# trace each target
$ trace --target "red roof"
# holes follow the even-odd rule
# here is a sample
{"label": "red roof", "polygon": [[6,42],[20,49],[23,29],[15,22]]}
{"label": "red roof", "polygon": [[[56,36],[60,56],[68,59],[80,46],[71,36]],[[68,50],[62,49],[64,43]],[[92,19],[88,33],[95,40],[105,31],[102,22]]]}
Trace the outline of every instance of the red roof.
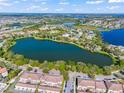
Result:
{"label": "red roof", "polygon": [[4,73],[8,70],[5,68],[0,67],[0,74]]}
{"label": "red roof", "polygon": [[40,80],[41,74],[29,72],[24,72],[21,76],[20,78],[29,79],[30,78],[32,80]]}
{"label": "red roof", "polygon": [[43,80],[47,82],[52,82],[56,83],[64,81],[63,80],[63,76],[59,75],[58,76],[54,75],[50,75],[46,74],[42,76],[41,77],[41,82]]}

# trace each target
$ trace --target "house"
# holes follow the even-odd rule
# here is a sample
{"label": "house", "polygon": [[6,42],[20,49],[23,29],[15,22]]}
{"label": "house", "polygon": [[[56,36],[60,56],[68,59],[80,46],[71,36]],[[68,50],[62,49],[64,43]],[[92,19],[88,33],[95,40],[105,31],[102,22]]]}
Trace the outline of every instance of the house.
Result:
{"label": "house", "polygon": [[96,90],[95,88],[96,93],[106,93],[107,91],[107,89],[104,81],[96,81],[95,84]]}
{"label": "house", "polygon": [[15,90],[28,92],[33,92],[34,93],[36,89],[37,86],[32,84],[19,83],[18,82],[15,86]]}
{"label": "house", "polygon": [[95,92],[95,84],[94,80],[85,80],[78,78],[77,87],[77,93],[86,92]]}
{"label": "house", "polygon": [[2,76],[3,77],[4,77],[8,76],[8,72],[6,68],[0,67],[0,73]]}
{"label": "house", "polygon": [[77,93],[124,93],[124,85],[119,83],[115,83],[107,81],[99,80],[87,80],[79,78],[77,80]]}
{"label": "house", "polygon": [[43,75],[42,75],[41,79],[41,83],[38,90],[39,90],[40,93],[60,93],[61,89],[62,91],[62,87],[63,83],[62,85],[63,81],[63,76],[59,75],[53,75],[45,74]]}
{"label": "house", "polygon": [[54,75],[44,74],[43,76],[42,74],[41,81],[42,86],[43,85],[57,87],[61,87],[62,86],[63,76],[59,75]]}
{"label": "house", "polygon": [[41,74],[33,72],[24,72],[20,77],[19,82],[22,83],[27,83],[36,84],[40,83],[40,80]]}
{"label": "house", "polygon": [[108,92],[106,93],[124,93],[124,89],[123,84],[116,83],[106,82],[107,88],[108,88]]}
{"label": "house", "polygon": [[61,74],[59,70],[57,70],[53,69],[49,71],[49,75],[60,75]]}

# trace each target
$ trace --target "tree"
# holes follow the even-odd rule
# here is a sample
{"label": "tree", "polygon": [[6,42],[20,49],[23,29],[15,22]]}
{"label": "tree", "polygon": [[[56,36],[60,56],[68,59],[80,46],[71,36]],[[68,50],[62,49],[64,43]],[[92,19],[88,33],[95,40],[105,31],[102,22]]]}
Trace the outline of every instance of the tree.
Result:
{"label": "tree", "polygon": [[37,61],[33,60],[30,60],[30,65],[33,67],[39,67],[40,66],[40,62],[36,60]]}
{"label": "tree", "polygon": [[68,72],[69,71],[64,71],[62,72],[64,79],[64,80],[68,80],[69,79]]}
{"label": "tree", "polygon": [[27,70],[30,71],[32,70],[32,67],[28,67]]}
{"label": "tree", "polygon": [[10,73],[8,75],[9,80],[16,76],[17,76],[17,74],[21,71],[19,70],[14,70],[10,71]]}

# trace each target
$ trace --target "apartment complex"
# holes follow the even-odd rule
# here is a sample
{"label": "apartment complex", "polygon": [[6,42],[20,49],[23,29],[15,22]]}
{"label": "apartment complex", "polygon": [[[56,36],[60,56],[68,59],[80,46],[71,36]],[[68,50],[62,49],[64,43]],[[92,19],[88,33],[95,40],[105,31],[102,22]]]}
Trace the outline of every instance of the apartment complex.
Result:
{"label": "apartment complex", "polygon": [[124,85],[119,83],[115,83],[107,81],[103,81],[91,80],[86,80],[78,78],[77,81],[77,93],[124,93]]}
{"label": "apartment complex", "polygon": [[36,90],[41,93],[60,93],[61,90],[62,92],[62,87],[63,83],[64,79],[63,81],[63,76],[59,75],[44,74],[33,72],[27,72],[27,71],[23,73],[20,77],[18,82],[15,86],[15,90],[20,91],[28,92],[32,92],[34,93]]}

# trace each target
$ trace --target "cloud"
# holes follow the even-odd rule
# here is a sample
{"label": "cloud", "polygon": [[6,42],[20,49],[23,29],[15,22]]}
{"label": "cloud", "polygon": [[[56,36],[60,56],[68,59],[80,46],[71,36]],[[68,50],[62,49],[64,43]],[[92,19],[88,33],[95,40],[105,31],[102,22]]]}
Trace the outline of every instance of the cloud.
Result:
{"label": "cloud", "polygon": [[14,1],[13,3],[17,4],[21,2],[19,1]]}
{"label": "cloud", "polygon": [[42,8],[39,10],[43,11],[46,11],[50,8],[45,7],[47,8]]}
{"label": "cloud", "polygon": [[58,4],[63,5],[69,5],[69,2],[61,2]]}
{"label": "cloud", "polygon": [[34,0],[34,2],[39,2],[46,1],[48,0]]}
{"label": "cloud", "polygon": [[0,6],[11,6],[12,4],[7,1],[9,0],[0,0]]}
{"label": "cloud", "polygon": [[47,2],[41,2],[42,6],[43,5],[47,4]]}
{"label": "cloud", "polygon": [[119,3],[124,2],[124,0],[109,0],[109,3]]}
{"label": "cloud", "polygon": [[62,8],[59,8],[57,9],[54,10],[58,12],[65,10]]}
{"label": "cloud", "polygon": [[91,0],[86,2],[88,4],[99,4],[105,2],[102,0]]}
{"label": "cloud", "polygon": [[27,8],[26,10],[31,11],[35,9],[37,9],[41,7],[39,6],[34,5],[32,6]]}
{"label": "cloud", "polygon": [[37,5],[33,5],[33,6],[27,8],[26,10],[29,11],[35,11],[33,10],[38,11],[46,11],[50,8],[38,6]]}
{"label": "cloud", "polygon": [[112,10],[120,8],[120,6],[109,6],[111,7],[108,7],[106,8]]}

